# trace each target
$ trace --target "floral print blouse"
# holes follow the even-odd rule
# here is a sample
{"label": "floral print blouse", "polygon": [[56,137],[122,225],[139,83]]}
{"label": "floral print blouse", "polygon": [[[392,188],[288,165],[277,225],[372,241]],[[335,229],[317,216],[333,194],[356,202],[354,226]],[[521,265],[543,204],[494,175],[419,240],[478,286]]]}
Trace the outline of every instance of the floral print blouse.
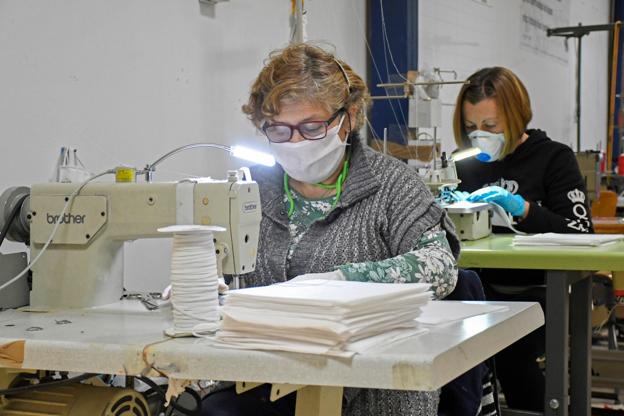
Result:
{"label": "floral print blouse", "polygon": [[[451,292],[455,285],[457,274],[457,265],[453,256],[444,231],[440,226],[436,226],[424,233],[413,249],[409,252],[385,260],[343,264],[337,268],[342,271],[347,280],[356,281],[386,283],[430,283],[435,298],[443,298]],[[334,197],[315,200],[307,199],[291,189],[295,209],[290,219],[290,233],[291,239],[287,259],[287,267],[296,246],[310,226],[316,221],[322,219],[331,211]],[[284,202],[287,208],[289,204],[285,195]]]}

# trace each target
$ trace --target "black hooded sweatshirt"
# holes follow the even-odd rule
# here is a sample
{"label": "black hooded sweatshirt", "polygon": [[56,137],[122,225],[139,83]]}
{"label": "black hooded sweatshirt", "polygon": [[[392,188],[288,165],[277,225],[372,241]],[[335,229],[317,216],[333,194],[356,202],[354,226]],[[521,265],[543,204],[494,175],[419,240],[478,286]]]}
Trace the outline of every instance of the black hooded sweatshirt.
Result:
{"label": "black hooded sweatshirt", "polygon": [[[483,187],[495,185],[504,188],[512,193],[521,195],[530,205],[527,217],[522,220],[517,218],[516,229],[530,233],[589,233],[593,232],[590,211],[586,194],[586,187],[573,151],[564,144],[551,140],[543,130],[526,130],[528,138],[511,153],[501,160],[489,163],[485,163],[472,158],[457,162],[457,173],[462,182],[458,190],[472,192]],[[508,228],[501,232],[511,232]]]}

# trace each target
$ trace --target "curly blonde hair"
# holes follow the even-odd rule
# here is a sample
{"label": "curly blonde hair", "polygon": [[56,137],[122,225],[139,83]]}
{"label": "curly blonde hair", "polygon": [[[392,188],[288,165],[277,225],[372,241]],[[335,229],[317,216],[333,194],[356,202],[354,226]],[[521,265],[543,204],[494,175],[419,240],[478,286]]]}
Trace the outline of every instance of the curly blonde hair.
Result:
{"label": "curly blonde hair", "polygon": [[284,104],[306,101],[319,104],[331,113],[343,108],[357,111],[354,126],[355,131],[360,129],[364,122],[364,114],[370,103],[370,94],[366,85],[362,78],[354,72],[350,66],[319,46],[306,43],[297,43],[271,53],[259,75],[253,84],[247,104],[241,108],[257,128],[261,129],[264,122],[279,114]]}

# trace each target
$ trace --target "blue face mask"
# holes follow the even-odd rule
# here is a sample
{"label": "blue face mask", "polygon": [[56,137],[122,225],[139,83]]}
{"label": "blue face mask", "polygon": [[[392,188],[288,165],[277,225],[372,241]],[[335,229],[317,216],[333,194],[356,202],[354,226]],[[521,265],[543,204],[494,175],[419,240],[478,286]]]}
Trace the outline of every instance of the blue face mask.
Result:
{"label": "blue face mask", "polygon": [[492,133],[480,130],[475,130],[468,135],[471,142],[472,147],[476,147],[482,152],[476,156],[476,159],[482,162],[492,162],[500,159],[505,143],[505,138],[504,133]]}

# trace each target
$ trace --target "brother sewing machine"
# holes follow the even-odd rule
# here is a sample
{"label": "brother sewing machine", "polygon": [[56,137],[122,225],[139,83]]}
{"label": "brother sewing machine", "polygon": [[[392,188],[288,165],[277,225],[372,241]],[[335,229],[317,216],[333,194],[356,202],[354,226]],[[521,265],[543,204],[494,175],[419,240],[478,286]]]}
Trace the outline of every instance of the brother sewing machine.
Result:
{"label": "brother sewing machine", "polygon": [[455,198],[455,191],[460,181],[458,177],[455,162],[475,155],[480,151],[477,149],[472,148],[456,152],[448,159],[443,151],[440,159],[434,168],[430,169],[424,179],[431,191],[435,195],[454,223],[458,237],[462,240],[476,240],[490,235],[492,231],[492,206],[487,203],[472,203]]}
{"label": "brother sewing machine", "polygon": [[[221,274],[238,275],[254,271],[261,215],[258,185],[248,177],[244,178],[242,171],[229,171],[226,180],[204,179],[185,180],[178,182],[108,183],[92,182],[85,185],[70,183],[46,183],[7,189],[0,198],[9,209],[0,210],[0,227],[11,219],[3,218],[7,211],[18,210],[17,217],[10,226],[6,237],[15,241],[29,243],[32,261],[47,243],[57,223],[58,227],[45,252],[32,267],[32,290],[30,296],[30,308],[84,308],[117,302],[123,294],[123,242],[138,239],[164,237],[157,229],[168,225],[185,224],[217,225],[227,228],[224,232],[215,233],[215,245]],[[163,158],[144,169],[149,181],[155,166]],[[67,203],[66,213],[62,214]]]}

